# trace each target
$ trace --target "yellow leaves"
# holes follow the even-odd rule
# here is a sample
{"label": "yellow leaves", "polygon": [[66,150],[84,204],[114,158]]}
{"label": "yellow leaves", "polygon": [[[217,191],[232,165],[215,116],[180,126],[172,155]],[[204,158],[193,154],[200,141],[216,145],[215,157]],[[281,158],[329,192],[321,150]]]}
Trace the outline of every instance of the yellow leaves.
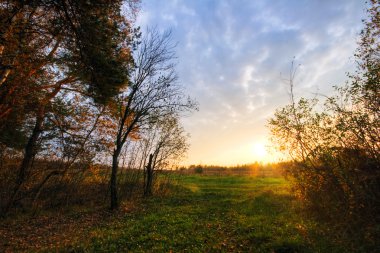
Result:
{"label": "yellow leaves", "polygon": [[132,59],[131,51],[130,48],[124,47],[120,49],[119,55],[120,59],[124,61],[125,62],[130,62]]}

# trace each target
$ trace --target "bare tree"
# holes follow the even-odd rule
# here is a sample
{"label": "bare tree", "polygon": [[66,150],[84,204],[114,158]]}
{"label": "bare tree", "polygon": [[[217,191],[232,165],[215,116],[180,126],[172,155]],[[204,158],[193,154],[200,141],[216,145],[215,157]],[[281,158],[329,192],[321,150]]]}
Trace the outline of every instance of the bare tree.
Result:
{"label": "bare tree", "polygon": [[110,182],[111,204],[111,209],[116,209],[118,206],[117,181],[117,176],[119,164],[119,157],[127,140],[133,136],[137,137],[138,133],[150,126],[151,124],[168,115],[178,115],[182,112],[190,111],[196,107],[196,104],[184,94],[182,87],[177,82],[178,78],[175,69],[175,44],[172,42],[171,31],[160,33],[155,29],[148,29],[140,44],[137,49],[135,56],[135,65],[131,77],[131,83],[127,90],[118,97],[115,105],[115,117],[118,123],[118,130],[115,139],[115,145],[113,149],[111,178]]}
{"label": "bare tree", "polygon": [[156,123],[152,131],[149,132],[145,139],[149,156],[147,157],[148,161],[144,169],[144,196],[148,196],[152,194],[152,190],[154,175],[156,171],[164,170],[170,169],[178,160],[182,158],[187,151],[188,147],[187,141],[188,137],[183,128],[179,125],[178,118],[169,115],[162,120]]}

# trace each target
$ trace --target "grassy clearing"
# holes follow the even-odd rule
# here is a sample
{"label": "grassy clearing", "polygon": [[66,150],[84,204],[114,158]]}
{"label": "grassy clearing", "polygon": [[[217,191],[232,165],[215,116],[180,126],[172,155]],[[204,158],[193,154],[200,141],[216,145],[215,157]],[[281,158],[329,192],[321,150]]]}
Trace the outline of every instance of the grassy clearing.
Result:
{"label": "grassy clearing", "polygon": [[100,226],[89,228],[86,240],[61,249],[63,251],[88,252],[121,252],[125,251],[140,252],[333,252],[334,248],[328,248],[327,243],[320,240],[317,244],[311,242],[307,228],[313,227],[312,223],[307,223],[300,218],[296,211],[296,203],[289,193],[287,182],[281,178],[218,177],[202,176],[186,176],[180,178],[177,186],[173,187],[173,194],[165,197],[153,197],[139,204],[137,208],[127,213],[121,218]]}

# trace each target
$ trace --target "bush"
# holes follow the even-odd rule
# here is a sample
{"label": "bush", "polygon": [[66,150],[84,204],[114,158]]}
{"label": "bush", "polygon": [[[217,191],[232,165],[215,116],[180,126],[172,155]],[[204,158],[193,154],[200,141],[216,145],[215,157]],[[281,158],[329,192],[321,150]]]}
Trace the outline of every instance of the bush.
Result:
{"label": "bush", "polygon": [[203,168],[201,166],[197,166],[194,168],[194,172],[197,174],[202,174],[203,172]]}
{"label": "bush", "polygon": [[[359,64],[356,76],[350,76],[350,81],[344,87],[336,88],[337,94],[326,99],[322,105],[317,99],[300,99],[297,103],[291,94],[291,104],[277,111],[269,123],[272,135],[273,142],[279,150],[287,152],[294,162],[292,166],[287,171],[293,180],[296,193],[305,203],[308,211],[320,220],[328,223],[328,229],[336,238],[339,242],[356,251],[361,250],[370,251],[379,246],[380,201],[380,102],[379,98],[380,90],[380,45],[379,41],[380,29],[380,4],[372,0],[372,6],[369,10],[371,17],[365,24],[357,55]],[[293,80],[289,80],[292,94],[293,88]]]}

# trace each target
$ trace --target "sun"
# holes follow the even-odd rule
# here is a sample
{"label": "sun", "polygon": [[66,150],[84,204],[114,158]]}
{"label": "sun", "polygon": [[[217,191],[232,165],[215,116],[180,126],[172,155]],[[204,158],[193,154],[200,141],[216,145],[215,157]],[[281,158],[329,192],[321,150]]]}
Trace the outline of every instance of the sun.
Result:
{"label": "sun", "polygon": [[257,159],[262,159],[267,155],[267,151],[265,145],[262,143],[258,142],[253,145],[253,153]]}

